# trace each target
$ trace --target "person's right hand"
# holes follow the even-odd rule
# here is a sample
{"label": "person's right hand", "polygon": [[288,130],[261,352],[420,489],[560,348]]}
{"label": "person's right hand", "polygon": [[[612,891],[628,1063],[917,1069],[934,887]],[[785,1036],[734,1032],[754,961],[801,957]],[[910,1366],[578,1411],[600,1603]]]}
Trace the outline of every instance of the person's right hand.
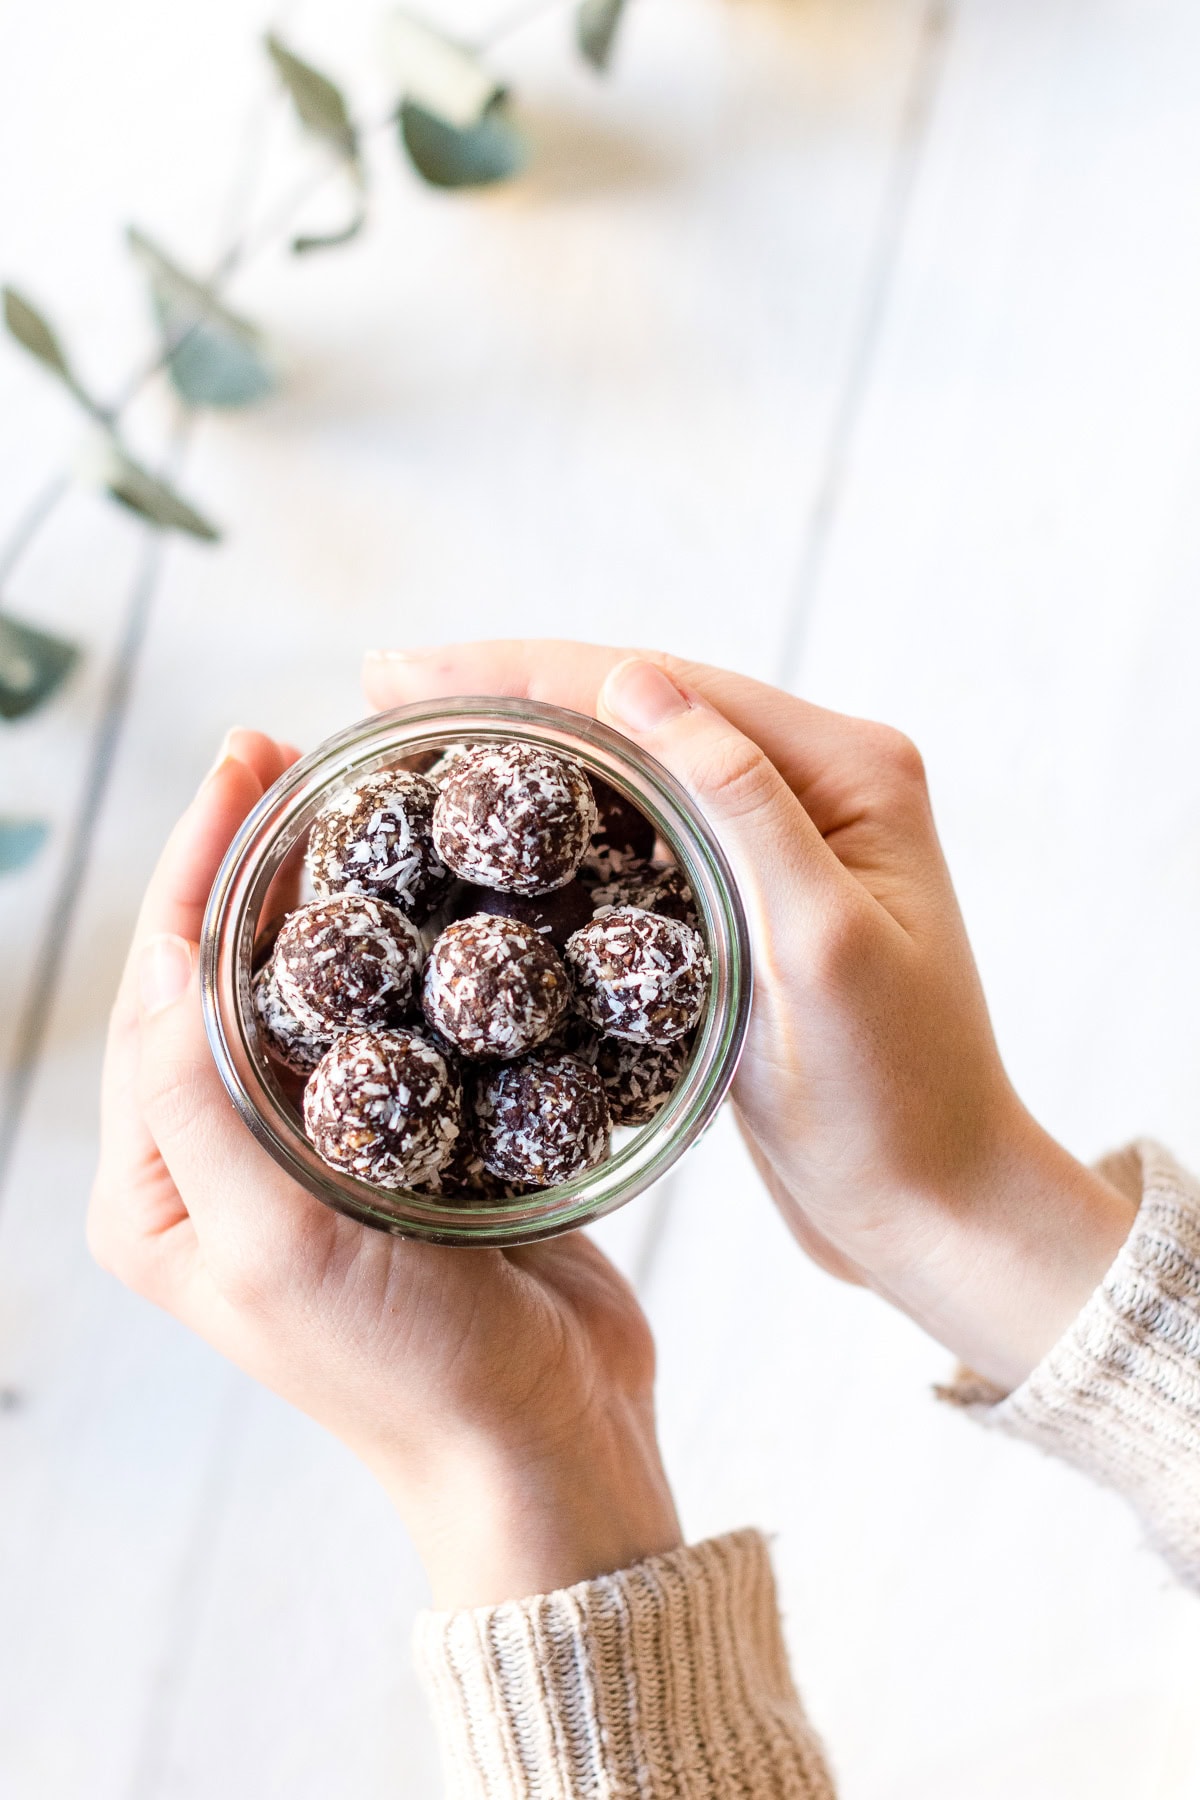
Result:
{"label": "person's right hand", "polygon": [[708,815],[735,867],[750,916],[755,962],[755,999],[748,1041],[733,1096],[756,1165],[802,1244],[831,1272],[880,1290],[986,1378],[1007,1389],[1021,1380],[1067,1327],[1110,1265],[1132,1222],[1132,1203],[1070,1156],[1029,1117],[1005,1076],[951,882],[938,844],[921,760],[910,741],[887,727],[837,715],[740,676],[671,657],[536,640],[377,654],[366,662],[367,697],[381,707],[451,695],[521,695],[598,715],[634,739],[678,776]]}

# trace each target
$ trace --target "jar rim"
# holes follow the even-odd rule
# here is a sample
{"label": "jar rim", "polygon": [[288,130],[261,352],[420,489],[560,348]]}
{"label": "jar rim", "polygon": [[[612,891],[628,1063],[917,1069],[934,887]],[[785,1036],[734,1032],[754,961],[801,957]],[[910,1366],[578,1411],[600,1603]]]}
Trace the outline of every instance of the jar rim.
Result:
{"label": "jar rim", "polygon": [[[222,1079],[241,1118],[278,1165],[324,1203],[366,1224],[419,1240],[479,1247],[527,1243],[584,1225],[626,1203],[666,1174],[709,1125],[733,1080],[748,1026],[752,985],[749,935],[744,906],[725,852],[696,802],[664,766],[623,735],[590,716],[543,702],[496,696],[472,696],[417,703],[373,715],[326,739],[285,771],[243,823],[215,877],[202,926],[200,957],[201,996],[206,1034]],[[453,1199],[376,1187],[326,1165],[309,1142],[257,1042],[249,991],[260,916],[272,882],[303,841],[316,813],[338,790],[398,761],[456,742],[509,740],[516,736],[569,756],[629,798],[646,813],[681,865],[695,896],[713,965],[709,993],[689,1063],[662,1109],[604,1162],[568,1182],[510,1201]]]}

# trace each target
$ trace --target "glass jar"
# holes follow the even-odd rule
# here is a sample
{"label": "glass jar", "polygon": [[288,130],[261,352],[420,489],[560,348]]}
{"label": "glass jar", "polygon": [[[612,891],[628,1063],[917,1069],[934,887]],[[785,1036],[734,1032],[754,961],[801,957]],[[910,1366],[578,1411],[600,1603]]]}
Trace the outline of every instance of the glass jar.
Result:
{"label": "glass jar", "polygon": [[[322,1201],[361,1222],[406,1237],[459,1245],[510,1245],[537,1240],[584,1224],[622,1205],[663,1176],[706,1128],[731,1084],[745,1035],[751,998],[751,966],[745,913],[726,857],[698,807],[664,767],[620,734],[590,717],[540,703],[488,697],[412,705],[368,718],[326,741],[282,775],[246,820],[223,861],[211,892],[202,932],[200,967],[205,1026],[221,1076],[243,1120],[278,1164]],[[251,1001],[251,979],[289,883],[294,887],[311,822],[336,793],[376,772],[464,742],[501,741],[519,738],[571,757],[630,799],[647,815],[692,887],[713,963],[710,991],[689,1062],[664,1107],[598,1166],[568,1182],[513,1200],[447,1198],[376,1187],[328,1166],[305,1139],[294,1094],[259,1046]]]}

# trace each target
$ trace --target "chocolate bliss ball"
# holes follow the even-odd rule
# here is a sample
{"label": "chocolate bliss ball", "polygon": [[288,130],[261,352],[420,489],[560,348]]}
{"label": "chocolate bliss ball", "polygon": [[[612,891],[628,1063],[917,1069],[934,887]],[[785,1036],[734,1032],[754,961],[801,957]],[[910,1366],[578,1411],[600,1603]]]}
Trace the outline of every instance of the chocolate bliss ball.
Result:
{"label": "chocolate bliss ball", "polygon": [[429,1023],[464,1056],[476,1058],[512,1058],[540,1043],[554,1031],[569,1005],[570,987],[563,963],[553,946],[532,925],[516,919],[477,914],[450,924],[436,939],[426,963],[422,987],[422,1008]]}
{"label": "chocolate bliss ball", "polygon": [[272,1057],[295,1075],[309,1075],[331,1044],[332,1032],[315,1033],[299,1020],[280,995],[274,961],[260,968],[253,978],[251,991],[254,1014],[261,1042]]}
{"label": "chocolate bliss ball", "polygon": [[458,758],[441,786],[433,816],[433,840],[438,856],[460,877],[475,884],[512,893],[536,895],[564,886],[575,874],[596,824],[596,805],[586,775],[577,763],[525,741],[478,745]]}
{"label": "chocolate bliss ball", "polygon": [[560,950],[570,935],[591,919],[594,909],[591,892],[579,879],[571,879],[567,884],[545,894],[529,895],[506,893],[475,886],[465,886],[454,899],[453,911],[460,917],[483,913],[517,919],[529,924]]}
{"label": "chocolate bliss ball", "polygon": [[303,1096],[306,1136],[326,1163],[363,1181],[392,1190],[434,1178],[452,1154],[461,1124],[461,1091],[438,1050],[408,1030],[355,1031],[341,1033],[311,1075]]}
{"label": "chocolate bliss ball", "polygon": [[674,863],[656,864],[631,860],[611,881],[595,887],[592,893],[593,906],[598,910],[605,906],[635,906],[699,927],[699,913],[693,891],[682,869]]}
{"label": "chocolate bliss ball", "polygon": [[645,1045],[611,1037],[604,1037],[575,1010],[567,1014],[548,1041],[540,1047],[541,1052],[566,1053],[596,1069],[604,1086],[613,1126],[636,1126],[648,1122],[664,1104],[679,1079],[692,1053],[691,1035],[662,1046]]}
{"label": "chocolate bliss ball", "polygon": [[474,1095],[465,1106],[459,1135],[449,1158],[436,1174],[421,1184],[424,1193],[448,1202],[458,1201],[473,1205],[495,1204],[520,1197],[534,1190],[532,1184],[503,1180],[485,1166],[478,1144],[478,1123],[474,1110]]}
{"label": "chocolate bliss ball", "polygon": [[507,1181],[552,1186],[576,1176],[604,1160],[609,1150],[610,1117],[602,1083],[593,1068],[569,1055],[540,1052],[503,1066],[481,1082],[478,1097],[478,1144],[484,1167]]}
{"label": "chocolate bliss ball", "polygon": [[399,1021],[412,1002],[423,949],[417,928],[402,912],[384,901],[346,893],[308,904],[289,915],[278,934],[273,961],[280,997],[298,1020],[316,1034],[352,1027],[382,1027]]}
{"label": "chocolate bliss ball", "polygon": [[605,883],[620,875],[630,861],[645,862],[652,856],[656,835],[654,826],[633,802],[597,776],[590,778],[597,807],[597,823],[584,856],[581,872],[586,879]]}
{"label": "chocolate bliss ball", "polygon": [[437,788],[420,773],[397,769],[374,774],[328,803],[311,827],[306,858],[316,895],[322,899],[338,893],[366,895],[388,901],[420,923],[442,903],[453,878],[434,850],[431,833]]}
{"label": "chocolate bliss ball", "polygon": [[463,757],[480,747],[472,743],[459,741],[451,744],[445,749],[434,756],[430,765],[425,771],[436,789],[441,787]]}
{"label": "chocolate bliss ball", "polygon": [[614,1126],[639,1126],[650,1121],[665,1103],[678,1081],[691,1054],[691,1043],[685,1038],[660,1046],[639,1044],[609,1037],[599,1041],[594,1065],[603,1085]]}
{"label": "chocolate bliss ball", "polygon": [[642,1044],[664,1045],[686,1035],[697,1023],[705,1001],[712,966],[700,933],[685,923],[631,906],[605,909],[569,939],[563,956],[575,988],[575,1006],[602,1034]]}
{"label": "chocolate bliss ball", "polygon": [[552,1035],[540,1048],[546,1052],[565,1053],[578,1058],[592,1066],[596,1065],[601,1039],[596,1029],[575,1010],[571,1010],[564,1017]]}

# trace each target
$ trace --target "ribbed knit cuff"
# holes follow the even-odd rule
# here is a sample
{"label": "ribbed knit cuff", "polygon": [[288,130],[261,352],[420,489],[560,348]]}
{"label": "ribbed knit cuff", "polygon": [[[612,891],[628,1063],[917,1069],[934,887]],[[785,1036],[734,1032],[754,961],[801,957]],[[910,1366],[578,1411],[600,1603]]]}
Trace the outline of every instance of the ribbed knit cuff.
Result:
{"label": "ribbed knit cuff", "polygon": [[833,1790],[819,1742],[808,1725],[788,1670],[767,1546],[761,1533],[746,1530],[657,1556],[618,1572],[552,1594],[475,1610],[420,1615],[415,1630],[416,1662],[433,1704],[443,1749],[450,1800],[753,1800],[832,1800]]}
{"label": "ribbed knit cuff", "polygon": [[1200,1588],[1200,1185],[1159,1145],[1142,1140],[1104,1171],[1114,1176],[1140,1168],[1141,1199],[1134,1226],[1108,1274],[1067,1333],[1020,1387],[1004,1398],[965,1372],[942,1395],[991,1426],[1036,1444],[1123,1493],[1138,1511],[1154,1544],[1182,1580]]}

